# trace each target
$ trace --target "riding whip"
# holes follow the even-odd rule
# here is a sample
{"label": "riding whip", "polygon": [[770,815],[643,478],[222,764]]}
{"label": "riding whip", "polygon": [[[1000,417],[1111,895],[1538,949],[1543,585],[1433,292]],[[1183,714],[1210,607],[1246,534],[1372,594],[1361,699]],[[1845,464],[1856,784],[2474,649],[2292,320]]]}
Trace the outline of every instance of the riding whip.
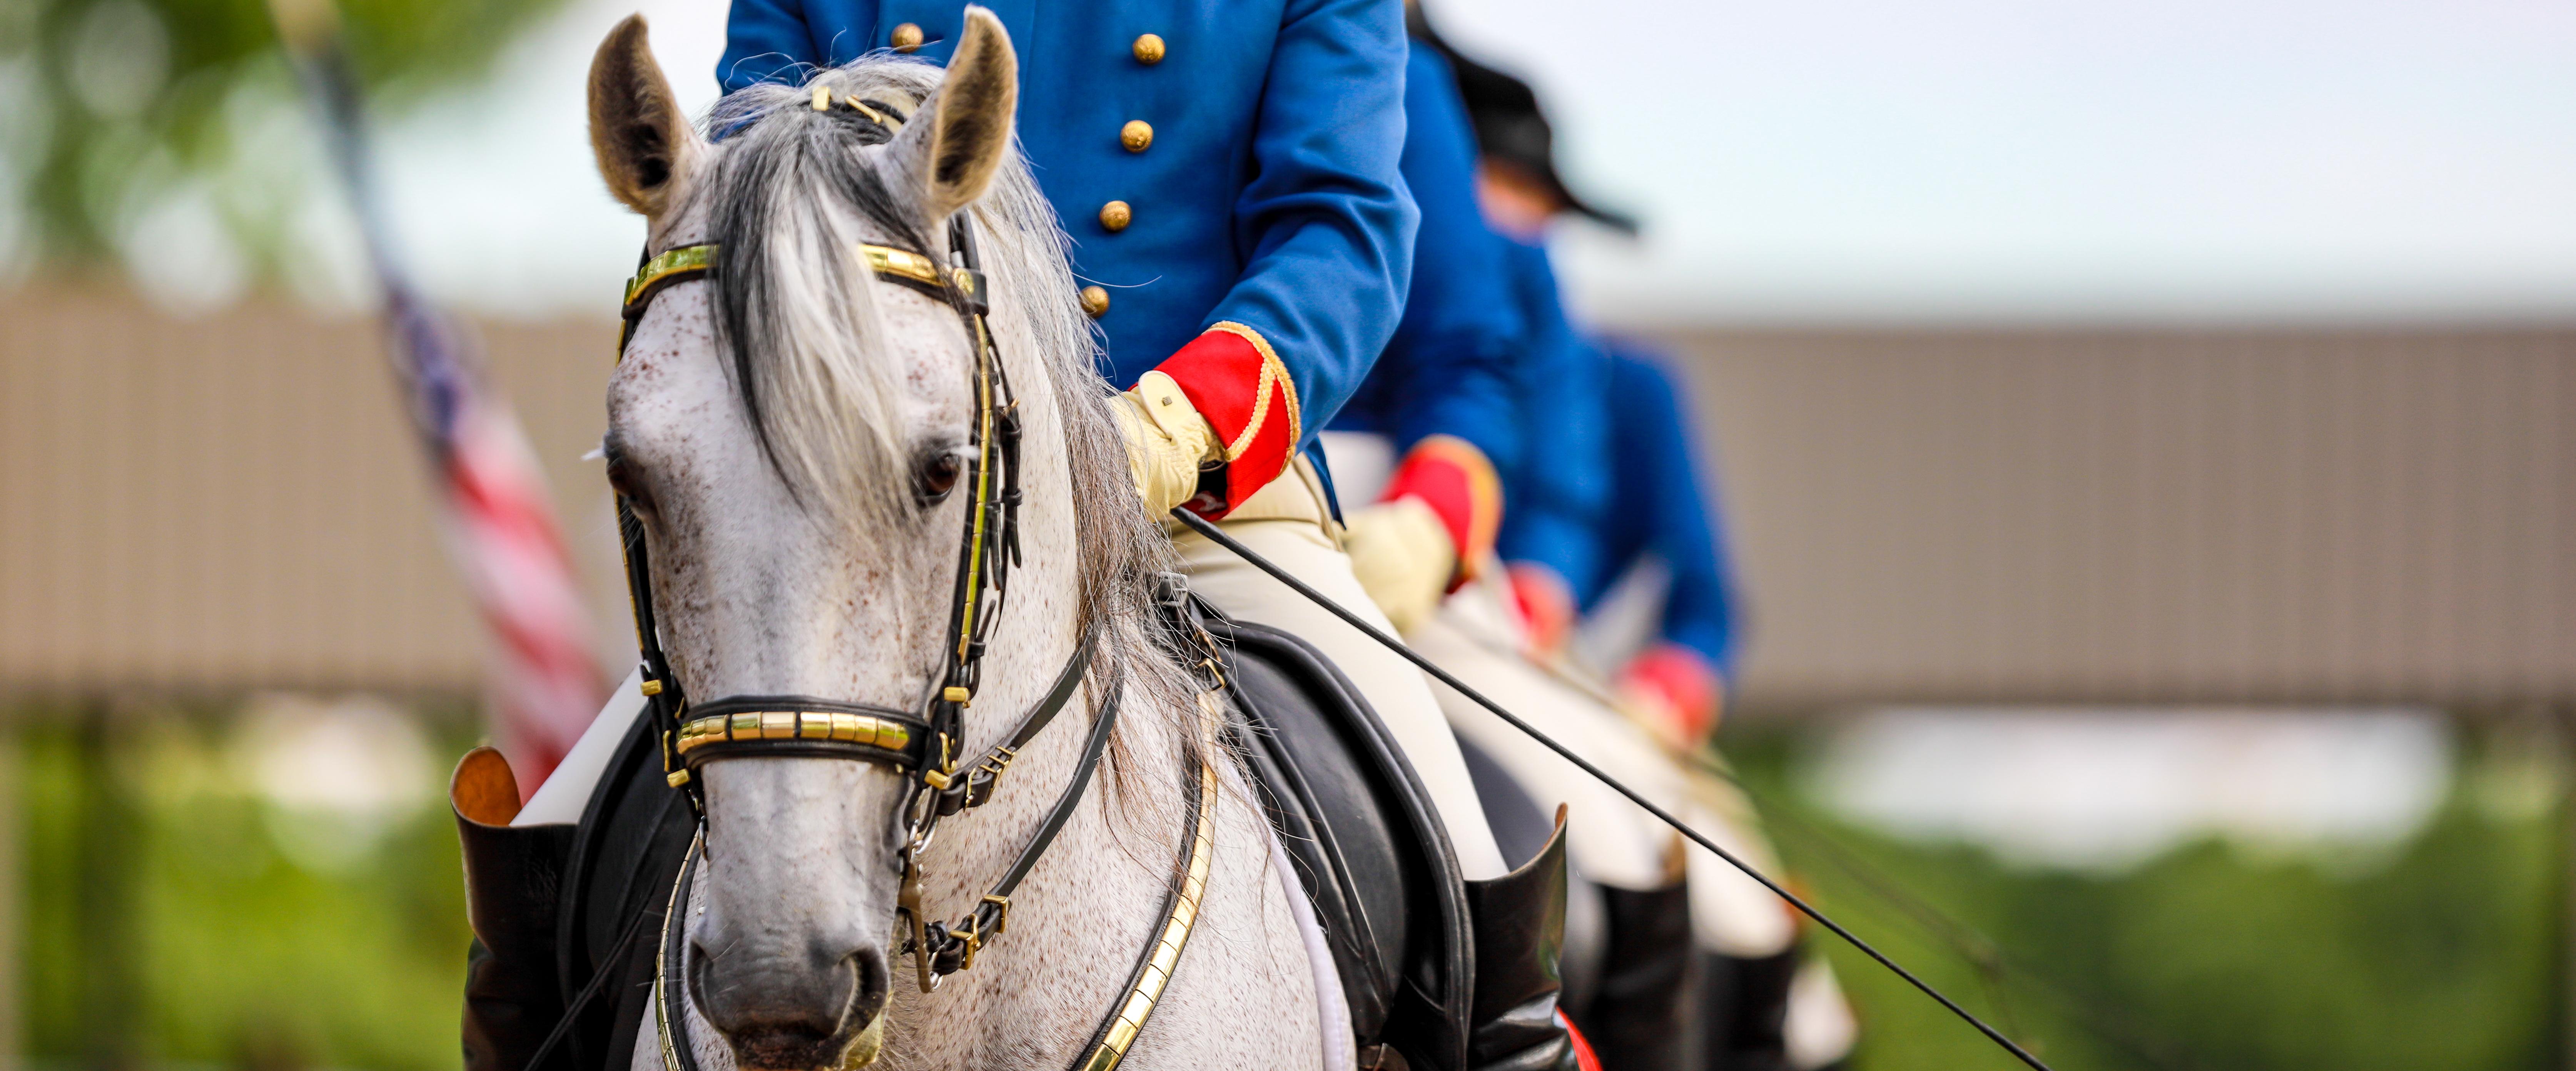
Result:
{"label": "riding whip", "polygon": [[1759,883],[1792,906],[1927,995],[2036,1071],[2054,1071],[2036,1056],[1828,916],[1678,818],[1416,652],[1225,533],[1216,524],[1180,507],[1170,513],[1184,524],[1297,592],[1543,745]]}

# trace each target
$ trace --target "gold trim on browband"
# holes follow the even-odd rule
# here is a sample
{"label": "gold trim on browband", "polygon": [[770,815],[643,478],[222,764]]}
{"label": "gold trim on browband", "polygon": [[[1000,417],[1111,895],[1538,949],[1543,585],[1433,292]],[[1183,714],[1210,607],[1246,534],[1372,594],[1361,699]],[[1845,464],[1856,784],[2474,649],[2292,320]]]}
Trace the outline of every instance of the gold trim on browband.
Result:
{"label": "gold trim on browband", "polygon": [[1194,928],[1211,869],[1218,789],[1215,765],[1202,762],[1200,809],[1192,846],[1188,872],[1148,964],[1121,1005],[1106,1035],[1079,1066],[1082,1071],[1111,1071],[1123,1060],[1177,969],[1178,962]]}
{"label": "gold trim on browband", "polygon": [[[712,271],[716,265],[720,247],[713,242],[672,248],[650,259],[627,283],[623,305],[630,307],[659,282],[674,275]],[[942,285],[941,273],[934,261],[922,254],[894,247],[863,243],[856,245],[874,275],[912,281],[935,288]],[[946,282],[971,296],[975,291],[975,275],[961,268],[951,271]]]}
{"label": "gold trim on browband", "polygon": [[940,285],[940,275],[934,262],[927,256],[907,250],[878,245],[861,243],[857,247],[873,272],[881,276],[891,275],[914,280],[934,287]]}
{"label": "gold trim on browband", "polygon": [[830,741],[872,747],[898,753],[906,752],[912,739],[910,726],[870,715],[838,712],[765,711],[747,712],[698,718],[681,725],[674,749],[682,757],[698,747],[717,742],[764,740]]}
{"label": "gold trim on browband", "polygon": [[[934,287],[940,286],[942,281],[937,265],[925,255],[899,248],[862,243],[856,246],[874,273],[882,277],[891,276],[910,280]],[[975,293],[974,274],[961,268],[952,270],[947,281],[969,296]]]}
{"label": "gold trim on browband", "polygon": [[654,257],[645,263],[627,285],[623,304],[630,306],[644,293],[664,278],[677,274],[713,270],[719,246],[711,243],[676,247]]}

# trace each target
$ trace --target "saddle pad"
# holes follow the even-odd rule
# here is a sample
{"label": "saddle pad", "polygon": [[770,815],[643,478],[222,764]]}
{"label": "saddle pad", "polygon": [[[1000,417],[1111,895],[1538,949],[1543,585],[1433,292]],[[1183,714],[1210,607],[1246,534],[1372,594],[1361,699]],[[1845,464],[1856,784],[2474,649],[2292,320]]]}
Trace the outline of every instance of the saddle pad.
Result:
{"label": "saddle pad", "polygon": [[1211,618],[1205,624],[1226,651],[1226,673],[1243,725],[1236,740],[1263,794],[1265,808],[1308,892],[1335,956],[1359,1045],[1390,1044],[1420,1068],[1464,1069],[1473,974],[1472,945],[1461,873],[1435,808],[1393,738],[1351,683],[1315,648],[1277,628]]}

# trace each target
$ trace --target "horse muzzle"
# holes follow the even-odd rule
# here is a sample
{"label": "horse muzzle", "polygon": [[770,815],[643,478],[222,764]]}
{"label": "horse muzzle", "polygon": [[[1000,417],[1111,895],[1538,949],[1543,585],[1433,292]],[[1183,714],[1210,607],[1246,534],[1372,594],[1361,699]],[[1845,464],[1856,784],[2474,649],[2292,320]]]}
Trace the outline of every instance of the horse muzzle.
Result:
{"label": "horse muzzle", "polygon": [[688,985],[699,1009],[728,1042],[737,1066],[745,1071],[851,1071],[874,1062],[881,1050],[890,974],[882,949],[860,948],[822,966],[784,962],[772,957],[693,955]]}

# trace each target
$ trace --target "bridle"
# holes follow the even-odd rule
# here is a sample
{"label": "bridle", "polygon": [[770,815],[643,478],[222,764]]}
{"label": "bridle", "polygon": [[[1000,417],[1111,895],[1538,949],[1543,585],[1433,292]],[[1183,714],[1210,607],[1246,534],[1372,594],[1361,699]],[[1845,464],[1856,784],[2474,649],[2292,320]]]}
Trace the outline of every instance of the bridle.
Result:
{"label": "bridle", "polygon": [[[743,756],[806,756],[848,758],[890,766],[909,780],[903,811],[908,825],[899,861],[904,875],[900,906],[921,989],[931,991],[943,976],[971,966],[985,939],[1006,927],[1011,893],[1069,816],[1095,767],[1118,708],[1117,684],[1102,705],[1075,778],[1037,835],[976,908],[953,925],[928,920],[920,902],[923,885],[919,859],[943,817],[986,803],[1017,754],[1066,706],[1083,682],[1097,639],[1087,625],[1046,695],[1024,714],[1007,738],[961,768],[962,720],[980,682],[987,645],[1020,551],[1017,525],[1022,421],[989,324],[989,297],[969,219],[963,212],[951,219],[949,238],[958,267],[944,271],[924,253],[867,243],[857,248],[876,278],[917,290],[959,310],[976,353],[971,387],[976,404],[962,479],[970,489],[942,674],[918,710],[797,695],[733,695],[692,704],[685,696],[659,642],[646,545],[640,517],[623,494],[616,503],[647,698],[669,785],[685,791],[703,825],[705,807],[700,769],[709,762]],[[670,286],[706,277],[717,269],[720,249],[712,243],[677,247],[646,259],[627,288],[620,354],[655,297]]]}
{"label": "bridle", "polygon": [[[989,323],[990,295],[969,213],[960,211],[949,219],[950,269],[920,251],[872,244],[856,247],[873,276],[945,302],[960,315],[972,343],[974,413],[964,480],[973,492],[966,510],[941,675],[917,710],[804,696],[734,695],[694,704],[687,700],[659,642],[644,529],[631,501],[619,493],[617,509],[647,705],[668,784],[686,793],[699,825],[676,877],[655,962],[652,1002],[666,1071],[700,1071],[683,1014],[672,1006],[668,978],[687,956],[683,912],[707,834],[702,766],[720,759],[755,756],[837,757],[888,765],[906,780],[904,845],[898,850],[900,954],[912,954],[920,991],[933,992],[945,976],[971,967],[985,942],[1006,930],[1012,894],[1068,821],[1097,769],[1118,713],[1124,677],[1109,683],[1072,776],[1030,840],[975,907],[953,924],[929,920],[921,859],[943,818],[987,803],[1014,759],[1080,691],[1100,637],[1088,621],[1048,691],[1001,742],[961,767],[964,713],[974,700],[1011,569],[1022,562],[1019,538],[1021,415]],[[1178,882],[1166,893],[1162,921],[1110,1010],[1071,1065],[1079,1071],[1111,1071],[1124,1058],[1176,969],[1194,926],[1213,862],[1218,771],[1202,756],[1194,767]],[[720,247],[707,242],[647,255],[625,290],[619,359],[655,297],[672,285],[705,278],[718,269]],[[903,112],[814,87],[813,108],[820,113],[838,105],[890,135]],[[1193,628],[1209,681],[1199,701],[1211,724],[1222,677],[1206,630]],[[1187,598],[1181,578],[1167,573],[1158,599],[1170,627]],[[883,1013],[851,1045],[881,1042]]]}

